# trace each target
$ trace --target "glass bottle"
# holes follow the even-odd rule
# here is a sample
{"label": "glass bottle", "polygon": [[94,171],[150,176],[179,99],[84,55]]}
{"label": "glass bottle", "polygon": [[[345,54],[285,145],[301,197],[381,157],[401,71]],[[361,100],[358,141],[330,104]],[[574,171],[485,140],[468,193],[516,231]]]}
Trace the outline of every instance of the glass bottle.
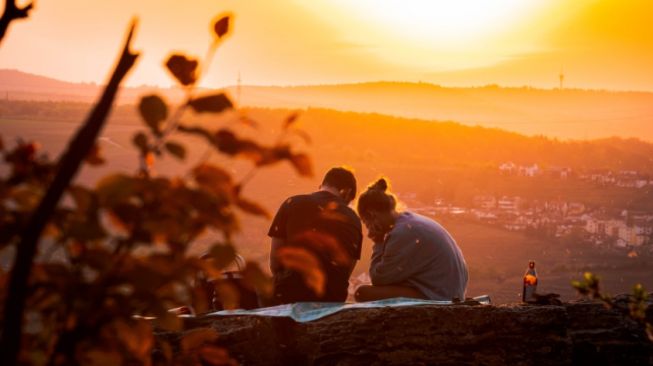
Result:
{"label": "glass bottle", "polygon": [[535,261],[529,261],[528,267],[524,275],[523,280],[523,284],[522,301],[525,302],[533,301],[535,300],[533,296],[536,291],[537,286],[538,282],[537,274],[535,268]]}

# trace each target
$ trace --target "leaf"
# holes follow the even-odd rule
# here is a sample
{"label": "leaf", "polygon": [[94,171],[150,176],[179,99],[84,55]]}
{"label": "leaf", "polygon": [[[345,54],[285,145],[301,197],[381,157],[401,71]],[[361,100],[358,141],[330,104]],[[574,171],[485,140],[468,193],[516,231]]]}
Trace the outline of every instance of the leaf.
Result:
{"label": "leaf", "polygon": [[318,297],[322,297],[325,293],[326,277],[322,269],[319,261],[315,255],[306,249],[299,247],[292,247],[286,246],[278,249],[276,253],[280,264],[284,267],[295,271],[301,274],[307,287],[311,289]]}
{"label": "leaf", "polygon": [[262,150],[262,158],[256,162],[257,166],[262,166],[271,165],[279,162],[283,160],[288,159],[292,156],[289,145],[279,145],[271,148],[267,148]]}
{"label": "leaf", "polygon": [[312,144],[312,140],[309,134],[303,130],[295,129],[291,131],[293,133],[300,137],[305,143],[309,145]]}
{"label": "leaf", "polygon": [[76,351],[76,361],[83,365],[96,366],[108,366],[121,365],[123,360],[122,355],[118,351],[110,350],[105,350],[98,347],[94,349],[88,350],[84,352]]}
{"label": "leaf", "polygon": [[142,132],[138,132],[133,138],[132,142],[139,150],[142,154],[144,154],[149,150],[149,146],[148,139],[146,134]]}
{"label": "leaf", "polygon": [[257,122],[251,118],[248,117],[244,115],[239,118],[239,122],[250,127],[254,128],[258,128],[259,126]]}
{"label": "leaf", "polygon": [[240,289],[236,286],[234,282],[225,279],[221,279],[213,282],[215,293],[214,291],[215,300],[216,304],[221,304],[218,306],[225,310],[232,310],[239,309],[240,307],[241,296]]}
{"label": "leaf", "polygon": [[261,161],[265,160],[265,156],[269,149],[264,148],[254,141],[246,139],[240,139],[232,132],[226,129],[220,129],[215,135],[213,142],[218,148],[218,150],[228,155],[236,155],[252,161],[258,165]]}
{"label": "leaf", "polygon": [[[65,235],[83,242],[87,242],[102,239],[106,237],[107,233],[97,220],[90,219],[92,220],[74,220],[68,223],[68,226],[65,231]],[[106,263],[106,256],[103,256],[103,259]]]}
{"label": "leaf", "polygon": [[240,141],[233,132],[225,129],[221,129],[215,133],[214,141],[219,150],[224,153],[230,155],[236,155],[239,151]]}
{"label": "leaf", "polygon": [[[224,274],[221,270],[216,267],[205,258],[202,259],[196,258],[196,260],[191,262],[194,266],[202,270],[207,277],[213,279],[220,278]],[[206,257],[210,258],[210,254]]]}
{"label": "leaf", "polygon": [[184,55],[175,54],[171,56],[166,63],[166,67],[181,84],[185,86],[192,85],[197,81],[197,75],[198,61],[188,58]]}
{"label": "leaf", "polygon": [[100,147],[96,142],[92,147],[85,159],[85,162],[89,164],[90,165],[96,166],[104,164],[106,162],[105,160],[101,155],[101,149]]}
{"label": "leaf", "polygon": [[175,314],[170,312],[166,312],[163,316],[157,318],[155,324],[165,330],[170,331],[180,331],[183,327],[183,323],[182,319]]}
{"label": "leaf", "polygon": [[192,307],[197,314],[202,314],[206,313],[210,311],[209,307],[213,302],[213,290],[208,286],[212,285],[209,281],[201,280],[196,282],[192,289]]}
{"label": "leaf", "polygon": [[238,364],[235,360],[231,358],[226,348],[214,346],[203,346],[199,352],[199,356],[202,362],[201,363],[202,365],[215,366],[229,366]]}
{"label": "leaf", "polygon": [[[350,265],[352,260],[349,253],[339,242],[333,235],[327,232],[323,232],[310,230],[306,230],[293,236],[293,243],[311,251],[311,253],[319,253],[330,260],[332,265],[342,266],[346,267]],[[332,219],[341,220],[332,214],[326,214],[328,216],[320,215],[323,219],[332,220]],[[328,208],[323,210],[323,212],[334,211]]]}
{"label": "leaf", "polygon": [[19,206],[21,210],[28,211],[33,211],[40,202],[43,195],[43,191],[37,187],[33,185],[22,185],[15,189],[12,189],[8,198],[13,201]]}
{"label": "leaf", "polygon": [[207,164],[201,164],[193,169],[192,173],[197,183],[209,191],[219,194],[223,194],[227,193],[231,195],[233,191],[232,176],[223,169],[213,165]]}
{"label": "leaf", "polygon": [[142,117],[153,132],[158,135],[161,133],[161,125],[163,121],[165,121],[168,115],[168,107],[161,97],[154,95],[150,95],[142,98],[139,104],[139,111]]}
{"label": "leaf", "polygon": [[154,344],[154,340],[150,323],[145,320],[138,320],[131,322],[134,324],[129,324],[123,320],[117,320],[114,324],[116,335],[133,355],[144,364],[148,363],[147,361],[150,356],[151,351]]}
{"label": "leaf", "polygon": [[255,202],[239,197],[236,202],[236,204],[239,208],[245,212],[253,215],[266,217],[268,219],[272,218],[267,209]]}
{"label": "leaf", "polygon": [[186,150],[184,146],[180,144],[175,142],[170,141],[165,143],[165,149],[172,155],[181,160],[184,160],[186,156]]}
{"label": "leaf", "polygon": [[213,261],[214,266],[218,268],[222,269],[226,267],[234,261],[236,257],[236,250],[231,244],[225,244],[215,243],[209,250],[210,257]]}
{"label": "leaf", "polygon": [[136,184],[136,180],[123,174],[115,174],[104,177],[97,184],[96,190],[100,203],[104,206],[112,206],[117,204],[130,197],[135,191],[137,187]]}
{"label": "leaf", "polygon": [[309,177],[313,177],[313,171],[311,162],[309,157],[305,154],[295,154],[290,157],[290,161],[298,173],[303,176]]}
{"label": "leaf", "polygon": [[233,107],[233,105],[229,97],[224,93],[220,93],[218,94],[202,96],[197,98],[193,98],[189,103],[190,107],[199,113],[207,112],[212,113],[219,113],[224,111]]}
{"label": "leaf", "polygon": [[197,328],[185,333],[183,337],[180,342],[182,352],[188,352],[197,349],[206,343],[214,342],[218,339],[218,334],[216,330],[212,328]]}
{"label": "leaf", "polygon": [[272,296],[273,290],[273,280],[267,275],[262,271],[258,263],[251,262],[247,262],[245,268],[242,272],[243,280],[244,285],[252,290],[254,290],[259,294],[264,297],[268,297]]}
{"label": "leaf", "polygon": [[220,17],[214,24],[213,30],[218,39],[221,39],[228,35],[230,32],[231,15],[221,15]]}
{"label": "leaf", "polygon": [[87,248],[82,250],[82,254],[84,263],[88,265],[89,267],[94,268],[100,271],[105,271],[110,268],[113,264],[113,262],[107,258],[111,258],[111,254],[108,250],[97,248]]}
{"label": "leaf", "polygon": [[299,112],[295,112],[291,114],[286,118],[283,128],[285,129],[287,129],[294,123],[295,123],[299,116]]}

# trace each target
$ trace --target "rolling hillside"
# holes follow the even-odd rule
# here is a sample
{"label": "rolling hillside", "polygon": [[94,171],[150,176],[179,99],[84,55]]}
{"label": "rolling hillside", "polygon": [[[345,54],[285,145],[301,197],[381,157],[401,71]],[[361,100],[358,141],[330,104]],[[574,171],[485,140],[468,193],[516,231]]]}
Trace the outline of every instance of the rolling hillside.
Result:
{"label": "rolling hillside", "polygon": [[[653,92],[637,92],[566,89],[505,88],[494,85],[482,87],[453,88],[423,83],[375,82],[371,83],[284,87],[245,86],[227,88],[239,105],[246,107],[283,108],[298,109],[317,108],[366,113],[374,113],[426,120],[454,121],[471,126],[493,127],[528,135],[541,135],[563,139],[593,139],[613,137],[637,138],[653,142]],[[70,83],[14,70],[0,70],[0,98],[14,100],[66,101],[92,102],[99,93],[99,85]],[[118,99],[119,104],[134,104],[143,94],[155,92],[162,94],[170,101],[179,101],[182,95],[178,89],[145,87],[123,88]]]}

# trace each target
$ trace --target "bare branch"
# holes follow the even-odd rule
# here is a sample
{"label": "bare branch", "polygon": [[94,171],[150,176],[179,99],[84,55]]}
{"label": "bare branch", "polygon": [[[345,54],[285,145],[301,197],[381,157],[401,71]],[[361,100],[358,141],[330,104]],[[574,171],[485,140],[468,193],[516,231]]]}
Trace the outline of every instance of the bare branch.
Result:
{"label": "bare branch", "polygon": [[3,365],[11,366],[16,365],[17,357],[21,347],[21,331],[27,292],[27,285],[39,239],[43,230],[54,211],[62,195],[76,174],[83,161],[93,146],[109,114],[120,84],[134,64],[139,55],[130,51],[130,46],[136,23],[135,19],[131,25],[121,56],[100,99],[85,122],[74,137],[67,150],[60,159],[56,176],[33,215],[30,219],[21,236],[21,242],[17,247],[17,252],[10,276],[7,296],[5,301],[3,330],[0,341],[0,357],[3,361]]}
{"label": "bare branch", "polygon": [[15,20],[20,19],[26,18],[29,16],[29,12],[33,9],[34,4],[33,2],[21,8],[16,5],[15,0],[6,0],[5,10],[0,20],[0,43],[5,35],[8,29],[11,22]]}

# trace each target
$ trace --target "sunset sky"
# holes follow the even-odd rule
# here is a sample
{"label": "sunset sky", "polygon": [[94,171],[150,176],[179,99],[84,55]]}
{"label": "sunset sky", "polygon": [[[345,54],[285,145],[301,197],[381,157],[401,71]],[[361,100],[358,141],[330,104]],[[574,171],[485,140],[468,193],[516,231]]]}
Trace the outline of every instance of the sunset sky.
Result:
{"label": "sunset sky", "polygon": [[220,12],[229,11],[236,13],[233,36],[221,47],[203,85],[209,88],[235,84],[240,72],[243,84],[270,85],[325,84],[384,80],[399,81],[420,81],[446,85],[475,85],[496,84],[514,86],[528,85],[549,88],[557,86],[560,70],[565,73],[565,85],[569,87],[632,90],[653,90],[653,0],[256,0],[38,0],[29,20],[14,23],[0,50],[0,68],[12,68],[69,81],[102,82],[112,66],[131,18],[138,15],[140,22],[134,46],[144,54],[128,81],[129,85],[153,84],[167,86],[172,83],[161,64],[170,51],[183,51],[199,57],[204,55],[209,39],[209,23]]}

